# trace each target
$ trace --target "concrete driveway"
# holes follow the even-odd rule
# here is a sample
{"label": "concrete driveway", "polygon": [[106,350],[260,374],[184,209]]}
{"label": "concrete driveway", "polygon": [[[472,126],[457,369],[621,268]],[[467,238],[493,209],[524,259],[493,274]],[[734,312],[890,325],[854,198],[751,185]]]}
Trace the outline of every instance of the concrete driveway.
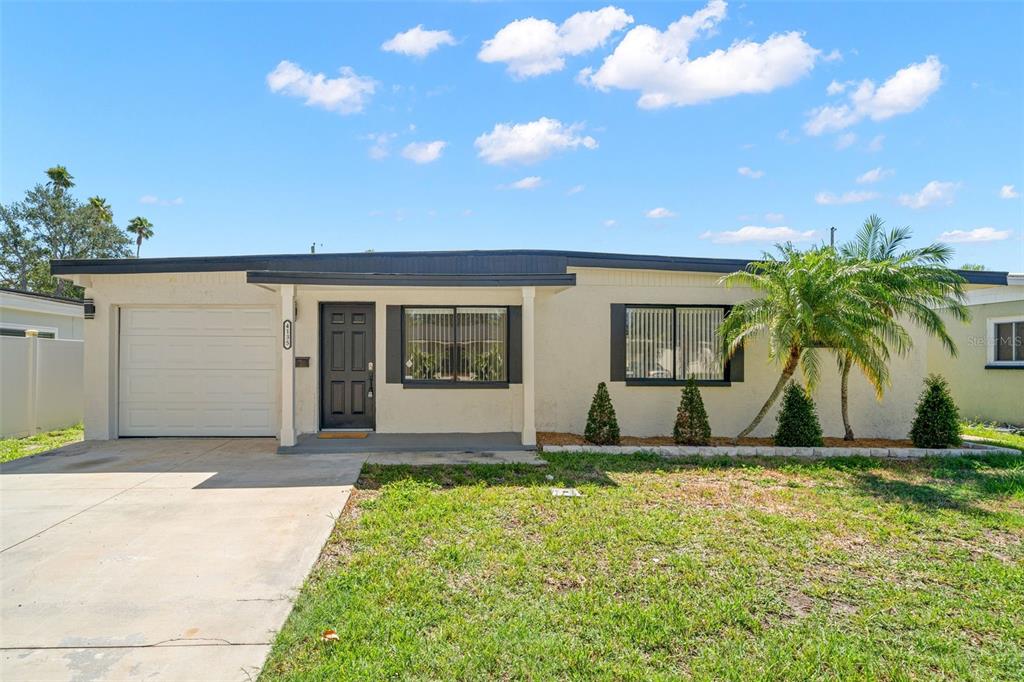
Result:
{"label": "concrete driveway", "polygon": [[0,678],[7,680],[245,680],[255,676],[302,583],[316,559],[357,478],[364,455],[277,455],[272,439],[127,439],[105,443],[84,443],[0,466]]}

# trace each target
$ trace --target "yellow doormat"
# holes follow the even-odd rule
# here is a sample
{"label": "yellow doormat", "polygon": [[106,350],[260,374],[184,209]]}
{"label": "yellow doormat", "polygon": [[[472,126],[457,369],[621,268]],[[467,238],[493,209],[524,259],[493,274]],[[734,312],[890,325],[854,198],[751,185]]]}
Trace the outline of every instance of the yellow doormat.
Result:
{"label": "yellow doormat", "polygon": [[317,438],[324,439],[363,439],[365,438],[370,434],[367,432],[320,432]]}

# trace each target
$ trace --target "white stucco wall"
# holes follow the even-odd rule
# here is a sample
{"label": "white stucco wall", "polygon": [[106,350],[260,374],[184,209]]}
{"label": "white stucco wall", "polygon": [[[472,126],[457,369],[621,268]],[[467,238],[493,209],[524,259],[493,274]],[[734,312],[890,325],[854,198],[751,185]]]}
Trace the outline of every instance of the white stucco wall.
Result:
{"label": "white stucco wall", "polygon": [[[735,304],[751,297],[749,290],[724,288],[717,284],[718,274],[586,268],[576,270],[577,286],[555,294],[538,293],[537,316],[537,430],[582,432],[590,402],[598,381],[608,381],[610,369],[610,307],[611,303]],[[855,372],[850,375],[850,416],[857,435],[902,438],[908,433],[924,372],[926,349],[920,342],[916,353],[892,362],[893,386],[880,403],[865,379]],[[700,388],[715,435],[734,435],[749,423],[777,381],[781,368],[768,363],[765,345],[756,342],[745,349],[745,381],[728,386]],[[671,386],[628,386],[623,382],[610,382],[609,387],[622,433],[641,436],[670,434],[681,389]],[[832,357],[822,355],[822,378],[815,396],[825,435],[843,435],[839,403],[839,380]],[[776,410],[771,411],[754,435],[767,436],[774,431]]]}
{"label": "white stucco wall", "polygon": [[[538,430],[582,432],[589,403],[598,382],[609,380],[611,303],[736,303],[749,297],[749,292],[720,288],[715,274],[586,268],[576,270],[577,286],[555,291],[536,289],[536,420]],[[299,432],[315,432],[318,424],[319,306],[320,302],[374,302],[376,306],[376,389],[377,429],[382,432],[481,432],[521,430],[523,422],[521,384],[505,389],[415,389],[386,383],[386,305],[522,305],[520,288],[484,288],[316,287],[298,286],[296,295],[295,356],[310,356],[310,368],[295,368],[296,427]],[[280,314],[280,294],[245,282],[244,272],[156,275],[110,275],[89,277],[86,296],[96,300],[96,318],[86,321],[86,438],[97,439],[116,437],[117,307],[128,305],[266,305]],[[851,378],[851,415],[857,435],[898,438],[907,434],[925,370],[926,348],[922,341],[915,352],[892,363],[893,386],[879,403],[865,380],[855,372]],[[754,343],[745,353],[745,381],[726,387],[701,388],[715,434],[733,435],[749,422],[778,378],[778,368],[767,363],[764,347]],[[669,433],[680,390],[676,387],[629,386],[615,381],[609,385],[623,434],[660,435]],[[838,377],[831,357],[822,357],[823,379],[815,396],[826,435],[841,435]],[[756,434],[769,435],[774,427],[774,414],[770,414]]]}

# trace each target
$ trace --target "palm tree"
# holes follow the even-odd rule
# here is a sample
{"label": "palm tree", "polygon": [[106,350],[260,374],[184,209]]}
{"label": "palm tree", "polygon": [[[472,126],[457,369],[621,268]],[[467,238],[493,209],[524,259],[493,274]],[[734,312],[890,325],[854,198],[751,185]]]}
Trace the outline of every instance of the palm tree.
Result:
{"label": "palm tree", "polygon": [[137,252],[136,257],[138,259],[141,248],[141,245],[144,240],[153,237],[153,224],[146,218],[137,216],[131,219],[125,229],[130,233],[136,235]]}
{"label": "palm tree", "polygon": [[89,206],[99,215],[103,222],[111,222],[113,217],[112,209],[105,198],[98,196],[89,197]]}
{"label": "palm tree", "polygon": [[789,243],[776,246],[779,255],[765,254],[762,260],[749,264],[745,270],[726,275],[719,281],[727,286],[743,285],[762,293],[761,297],[734,306],[719,329],[725,356],[731,358],[747,338],[762,337],[767,338],[769,358],[783,365],[778,382],[750,424],[737,435],[737,440],[748,435],[759,425],[797,369],[801,369],[809,390],[817,383],[820,371],[817,349],[842,344],[858,363],[866,367],[881,368],[879,380],[886,381],[887,347],[883,338],[900,338],[900,332],[864,293],[869,288],[860,285],[863,267],[861,263],[840,259],[833,248],[822,247],[801,251]]}
{"label": "palm tree", "polygon": [[46,174],[49,178],[48,185],[61,193],[74,186],[73,177],[64,165],[57,165],[46,170]]}
{"label": "palm tree", "polygon": [[[946,310],[957,320],[965,321],[971,318],[965,304],[964,279],[947,267],[953,252],[948,246],[938,243],[915,249],[901,250],[913,234],[907,226],[886,231],[884,221],[873,213],[865,221],[852,242],[842,245],[838,254],[848,262],[864,264],[861,277],[862,295],[874,299],[876,307],[883,312],[891,325],[898,325],[903,333],[890,339],[898,353],[905,354],[912,346],[911,337],[897,320],[907,319],[922,327],[930,334],[938,337],[953,356],[958,352],[937,310]],[[866,366],[840,345],[836,347],[841,377],[841,411],[846,441],[855,439],[848,413],[848,378],[853,365],[857,365],[874,385],[880,397],[883,386],[878,381],[877,368]]]}

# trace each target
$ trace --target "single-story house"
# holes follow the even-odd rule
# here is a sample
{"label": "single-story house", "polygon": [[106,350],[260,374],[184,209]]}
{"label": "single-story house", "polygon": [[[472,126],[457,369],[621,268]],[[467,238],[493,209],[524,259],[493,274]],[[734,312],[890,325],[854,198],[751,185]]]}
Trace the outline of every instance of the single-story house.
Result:
{"label": "single-story house", "polygon": [[[524,446],[535,444],[537,430],[581,432],[597,382],[608,382],[623,434],[669,434],[683,380],[691,374],[699,381],[715,434],[734,434],[748,423],[775,383],[780,369],[767,362],[765,346],[755,341],[727,363],[719,356],[716,327],[733,305],[752,296],[749,290],[722,287],[718,278],[747,265],[746,260],[531,250],[411,252],[53,261],[52,273],[86,288],[86,437],[220,435],[277,436],[284,447],[294,444],[298,435],[334,429],[374,430],[383,433],[518,433]],[[926,369],[926,339],[918,332],[919,352],[893,360],[893,387],[879,402],[865,380],[855,375],[851,383],[851,413],[862,436],[905,437]],[[827,371],[816,397],[825,433],[841,434],[838,379]],[[973,287],[1006,286],[1006,272],[965,272]],[[756,433],[769,435],[775,426],[771,416]]]}
{"label": "single-story house", "polygon": [[82,339],[84,335],[83,303],[79,300],[0,287],[0,336],[24,337],[26,330],[37,330],[39,338]]}
{"label": "single-story house", "polygon": [[949,379],[952,393],[962,416],[969,420],[1024,425],[1024,274],[1011,274],[1007,278],[1007,287],[974,288],[967,293],[967,305],[973,317],[969,325],[957,324],[946,319],[947,327],[958,348],[957,358],[951,357],[937,340],[930,340],[928,350],[928,369]]}

